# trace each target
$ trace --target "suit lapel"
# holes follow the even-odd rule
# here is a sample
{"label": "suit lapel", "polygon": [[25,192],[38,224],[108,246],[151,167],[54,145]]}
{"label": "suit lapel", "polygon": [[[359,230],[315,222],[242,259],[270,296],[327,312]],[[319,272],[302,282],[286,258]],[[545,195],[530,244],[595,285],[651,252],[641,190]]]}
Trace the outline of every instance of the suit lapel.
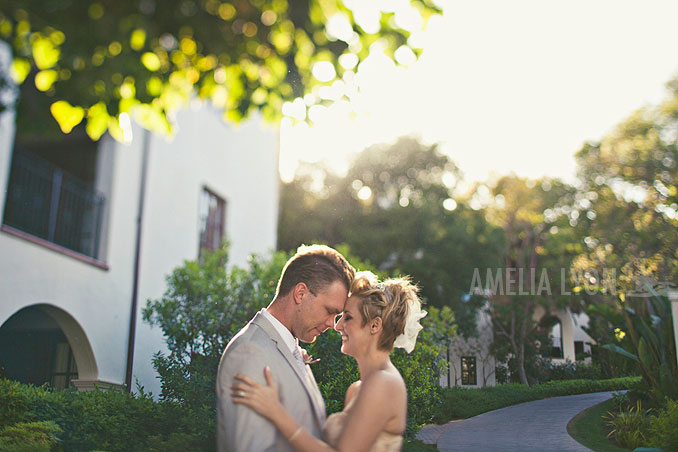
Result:
{"label": "suit lapel", "polygon": [[314,412],[321,428],[324,423],[326,413],[323,399],[309,366],[305,364],[306,374],[302,371],[301,367],[297,364],[297,360],[269,320],[265,318],[262,314],[257,313],[251,322],[263,329],[277,346],[278,351],[283,355],[290,366],[301,382],[311,400]]}
{"label": "suit lapel", "polygon": [[309,365],[305,365],[306,368],[311,381],[316,398],[316,404],[319,409],[319,418],[322,419],[321,424],[322,426],[326,418],[326,410],[325,403],[316,381],[313,373]]}

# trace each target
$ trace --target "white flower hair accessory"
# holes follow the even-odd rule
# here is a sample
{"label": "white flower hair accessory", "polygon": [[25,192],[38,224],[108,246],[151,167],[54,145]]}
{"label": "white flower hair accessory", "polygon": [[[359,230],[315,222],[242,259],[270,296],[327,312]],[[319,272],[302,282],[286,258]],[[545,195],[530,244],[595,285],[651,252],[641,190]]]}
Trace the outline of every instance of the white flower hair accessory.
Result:
{"label": "white flower hair accessory", "polygon": [[355,274],[355,279],[364,278],[369,282],[370,286],[374,287],[377,286],[378,280],[377,276],[372,272],[370,271],[360,271]]}
{"label": "white flower hair accessory", "polygon": [[398,348],[403,348],[407,353],[411,353],[415,347],[418,334],[424,327],[418,322],[427,315],[426,311],[421,310],[421,304],[418,300],[409,305],[409,309],[405,324],[404,332],[395,339],[393,347]]}

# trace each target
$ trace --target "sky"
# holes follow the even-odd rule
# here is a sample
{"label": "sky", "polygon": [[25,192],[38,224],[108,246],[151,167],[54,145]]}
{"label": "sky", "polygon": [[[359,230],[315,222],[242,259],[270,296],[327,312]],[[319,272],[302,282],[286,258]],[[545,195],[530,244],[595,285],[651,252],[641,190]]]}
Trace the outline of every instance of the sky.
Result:
{"label": "sky", "polygon": [[[575,168],[574,154],[586,140],[600,140],[632,112],[642,106],[659,102],[665,96],[665,83],[678,72],[678,26],[678,1],[573,0],[556,2],[547,0],[470,1],[442,0],[444,15],[431,18],[425,32],[413,36],[425,49],[420,59],[407,67],[397,66],[374,47],[369,58],[357,68],[355,78],[334,84],[337,92],[350,92],[350,101],[336,102],[331,108],[309,108],[312,125],[285,119],[281,126],[280,168],[282,180],[290,180],[299,161],[323,161],[339,173],[346,170],[354,154],[374,143],[393,142],[401,135],[417,135],[424,143],[436,143],[461,169],[467,181],[484,181],[512,172],[531,179],[546,176],[574,180]],[[290,105],[283,111],[290,116],[303,117],[304,113]]]}

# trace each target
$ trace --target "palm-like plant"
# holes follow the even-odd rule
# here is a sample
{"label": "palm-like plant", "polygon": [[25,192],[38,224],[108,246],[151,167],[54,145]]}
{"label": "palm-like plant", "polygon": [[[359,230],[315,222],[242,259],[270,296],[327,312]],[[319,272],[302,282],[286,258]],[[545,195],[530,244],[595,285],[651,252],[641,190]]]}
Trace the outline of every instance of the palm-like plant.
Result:
{"label": "palm-like plant", "polygon": [[633,349],[633,353],[616,345],[608,344],[603,347],[637,361],[645,384],[648,388],[650,397],[656,402],[661,405],[666,397],[676,400],[678,396],[678,367],[676,354],[671,304],[668,297],[658,294],[653,288],[647,285],[652,297],[627,299],[620,293],[617,303],[623,314]]}

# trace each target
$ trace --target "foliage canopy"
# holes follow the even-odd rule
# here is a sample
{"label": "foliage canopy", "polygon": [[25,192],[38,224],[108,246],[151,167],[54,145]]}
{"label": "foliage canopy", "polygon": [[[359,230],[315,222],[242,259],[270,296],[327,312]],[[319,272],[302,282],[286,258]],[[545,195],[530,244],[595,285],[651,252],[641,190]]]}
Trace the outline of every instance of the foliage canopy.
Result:
{"label": "foliage canopy", "polygon": [[[52,100],[51,112],[66,134],[85,119],[88,136],[95,140],[108,130],[118,139],[124,139],[123,132],[130,115],[146,128],[156,132],[171,133],[171,114],[195,94],[222,109],[226,118],[236,121],[259,109],[271,121],[280,117],[282,104],[309,93],[315,85],[329,83],[352,72],[358,63],[369,55],[371,45],[379,39],[387,55],[392,56],[397,49],[419,53],[408,40],[411,30],[405,29],[387,1],[382,6],[337,0],[290,1],[286,0],[204,0],[74,1],[10,0],[0,8],[0,38],[12,46],[14,57],[10,71],[15,83],[32,82]],[[423,20],[440,11],[431,0],[412,0],[406,4]],[[370,20],[365,20],[365,7]]]}

